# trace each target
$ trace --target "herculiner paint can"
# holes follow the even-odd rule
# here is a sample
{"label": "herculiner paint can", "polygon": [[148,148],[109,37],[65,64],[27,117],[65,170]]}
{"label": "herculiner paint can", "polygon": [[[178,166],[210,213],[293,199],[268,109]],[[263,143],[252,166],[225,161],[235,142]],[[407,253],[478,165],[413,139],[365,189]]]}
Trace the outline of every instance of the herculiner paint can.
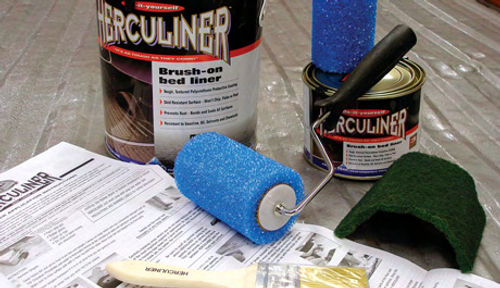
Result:
{"label": "herculiner paint can", "polygon": [[203,132],[216,131],[248,146],[255,145],[256,109],[258,96],[260,45],[265,0],[150,0],[146,1],[124,0],[97,0],[97,13],[106,128],[106,145],[109,153],[121,160],[145,164],[155,156],[171,169],[177,153],[190,137]]}
{"label": "herculiner paint can", "polygon": [[[412,61],[405,59],[399,62],[391,71],[368,92],[362,96],[353,104],[344,109],[333,130],[328,131],[321,126],[317,132],[335,166],[335,175],[339,177],[358,180],[370,180],[380,178],[391,164],[405,153],[418,150],[419,119],[421,88],[425,80],[425,73],[422,68]],[[335,92],[347,76],[338,74],[326,73],[317,68],[313,64],[309,64],[303,70],[305,109],[305,156],[311,164],[319,168],[327,170],[327,166],[311,139],[308,128],[318,117],[323,112],[312,104],[317,100],[329,97],[335,97]]]}

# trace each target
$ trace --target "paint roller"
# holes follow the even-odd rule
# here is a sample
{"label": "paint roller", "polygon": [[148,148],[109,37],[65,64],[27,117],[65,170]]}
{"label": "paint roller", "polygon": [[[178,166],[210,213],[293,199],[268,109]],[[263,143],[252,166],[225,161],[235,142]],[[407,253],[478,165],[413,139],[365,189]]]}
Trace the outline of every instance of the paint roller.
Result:
{"label": "paint roller", "polygon": [[317,67],[326,72],[345,73],[351,72],[362,58],[368,53],[373,46],[375,35],[376,22],[377,0],[365,0],[361,1],[345,0],[313,0],[312,11],[312,42],[311,53],[312,63]]}
{"label": "paint roller", "polygon": [[175,162],[174,173],[177,186],[181,193],[205,210],[257,244],[269,243],[277,240],[287,233],[302,210],[333,177],[334,168],[326,152],[316,131],[328,117],[334,124],[346,106],[364,94],[398,63],[400,59],[416,42],[416,36],[408,26],[398,25],[371,50],[359,63],[333,97],[319,100],[315,105],[325,111],[311,126],[310,132],[329,168],[329,172],[313,191],[304,196],[304,187],[299,174],[295,171],[240,144],[222,135],[213,132],[200,134],[189,140],[178,154]]}

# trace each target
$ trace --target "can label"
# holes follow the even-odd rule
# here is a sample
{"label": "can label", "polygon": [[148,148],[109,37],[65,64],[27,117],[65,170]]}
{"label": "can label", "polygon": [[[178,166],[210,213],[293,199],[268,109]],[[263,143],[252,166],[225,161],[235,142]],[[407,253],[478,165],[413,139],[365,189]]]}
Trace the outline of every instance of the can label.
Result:
{"label": "can label", "polygon": [[323,131],[323,141],[332,142],[331,146],[342,151],[342,157],[338,164],[337,170],[344,175],[353,176],[377,176],[383,174],[392,163],[404,154],[408,153],[412,149],[417,149],[418,124],[414,125],[407,130],[407,107],[393,113],[389,110],[381,109],[347,109],[341,115],[335,131]]}
{"label": "can label", "polygon": [[247,47],[248,51],[241,51],[241,55],[234,55],[231,59],[231,65],[221,60],[195,63],[189,62],[153,62],[153,96],[155,147],[157,154],[167,158],[173,159],[184,143],[192,136],[207,131],[216,131],[233,138],[243,135],[250,139],[251,134],[252,122],[255,117],[255,108],[258,99],[257,90],[259,79],[259,48]]}
{"label": "can label", "polygon": [[[329,154],[331,159],[336,167],[335,171],[336,175],[348,178],[365,179],[373,179],[381,177],[390,165],[402,155],[414,150],[418,150],[418,125],[420,101],[420,90],[413,93],[389,99],[369,100],[359,100],[343,111],[336,124],[335,129],[328,131],[321,126],[316,130]],[[305,149],[306,155],[312,163],[322,168],[327,169],[319,152],[311,141],[310,136],[306,134],[306,142]],[[317,95],[306,86],[305,92],[306,104],[309,108],[313,100],[323,96]],[[306,116],[306,122],[307,126],[323,112],[318,109],[311,108],[311,115]]]}
{"label": "can label", "polygon": [[106,142],[110,153],[123,160],[145,163],[155,156],[171,167],[177,153],[192,135],[210,131],[218,132],[249,146],[255,139],[256,113],[259,79],[260,42],[262,29],[261,23],[265,0],[249,1],[221,0],[200,1],[194,0],[97,0],[97,16],[103,84],[106,127]]}

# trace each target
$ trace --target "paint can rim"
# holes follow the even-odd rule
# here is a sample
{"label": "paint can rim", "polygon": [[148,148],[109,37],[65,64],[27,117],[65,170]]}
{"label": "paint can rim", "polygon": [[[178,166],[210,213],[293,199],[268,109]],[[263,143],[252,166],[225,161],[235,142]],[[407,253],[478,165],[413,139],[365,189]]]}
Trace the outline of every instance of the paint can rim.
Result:
{"label": "paint can rim", "polygon": [[[356,100],[361,101],[381,100],[401,97],[402,96],[413,93],[421,89],[426,79],[426,73],[418,64],[408,59],[402,59],[393,69],[368,92]],[[311,62],[303,69],[302,77],[305,84],[314,91],[319,91],[327,97],[333,96],[336,92],[338,87],[333,87],[336,85],[331,85],[325,84],[322,78],[331,77],[341,79],[347,76],[346,74],[341,74],[327,73],[322,71]],[[340,81],[334,84],[341,85]]]}

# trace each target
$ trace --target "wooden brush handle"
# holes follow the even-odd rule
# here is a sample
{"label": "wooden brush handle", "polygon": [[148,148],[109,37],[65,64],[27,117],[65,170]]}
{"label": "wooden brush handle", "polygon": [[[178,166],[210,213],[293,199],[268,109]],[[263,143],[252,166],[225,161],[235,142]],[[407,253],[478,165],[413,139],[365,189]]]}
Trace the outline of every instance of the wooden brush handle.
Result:
{"label": "wooden brush handle", "polygon": [[121,281],[131,284],[158,287],[198,288],[204,288],[255,287],[256,266],[251,266],[245,269],[226,272],[213,272],[183,268],[143,261],[131,261],[122,261],[110,263],[106,265],[107,272],[113,277]]}

